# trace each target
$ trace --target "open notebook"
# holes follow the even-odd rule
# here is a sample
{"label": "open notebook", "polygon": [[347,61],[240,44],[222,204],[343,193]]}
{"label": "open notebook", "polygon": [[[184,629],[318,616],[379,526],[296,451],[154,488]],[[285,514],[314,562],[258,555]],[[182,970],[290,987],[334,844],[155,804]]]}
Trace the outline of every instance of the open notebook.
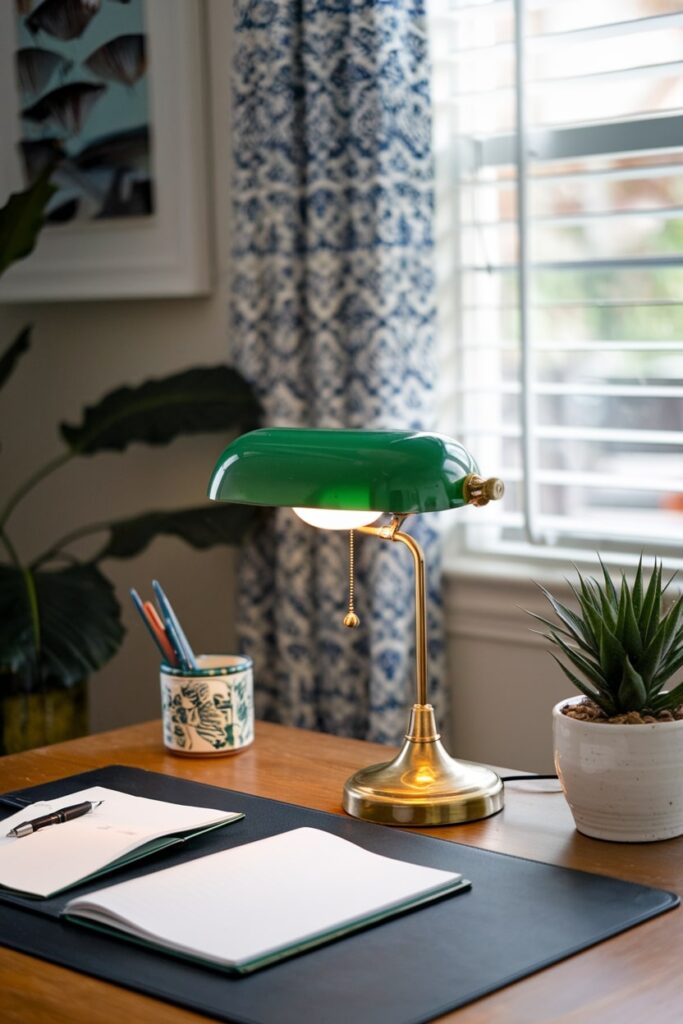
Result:
{"label": "open notebook", "polygon": [[[87,880],[160,850],[241,818],[243,814],[201,807],[183,805],[139,797],[102,787],[93,787],[51,801],[31,804],[0,822],[0,887],[36,897],[46,898]],[[49,826],[22,838],[7,837],[7,833],[16,825],[54,810],[85,801],[102,801],[101,805],[82,817],[60,824]]]}
{"label": "open notebook", "polygon": [[469,888],[470,884],[459,874],[379,856],[325,831],[304,827],[229,849],[74,898],[66,906],[63,913],[69,920],[121,933],[135,941],[227,970],[246,973],[445,895]]}

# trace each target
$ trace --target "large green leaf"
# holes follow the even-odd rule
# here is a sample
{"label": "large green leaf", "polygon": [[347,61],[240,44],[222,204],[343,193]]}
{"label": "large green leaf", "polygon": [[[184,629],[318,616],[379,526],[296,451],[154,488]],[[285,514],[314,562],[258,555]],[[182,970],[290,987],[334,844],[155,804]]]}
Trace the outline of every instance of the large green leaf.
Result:
{"label": "large green leaf", "polygon": [[11,195],[8,201],[0,210],[0,275],[13,263],[27,256],[33,249],[44,221],[44,209],[56,189],[48,183],[52,170],[51,166],[45,170],[28,189]]}
{"label": "large green leaf", "polygon": [[123,387],[108,394],[95,405],[86,409],[82,423],[74,427],[63,423],[60,428],[62,436],[73,453],[83,455],[105,450],[124,450],[130,443],[166,444],[178,435],[219,431],[227,433],[236,429],[242,432],[256,427],[260,419],[260,406],[250,385],[235,369],[220,365],[193,369],[161,379],[150,380],[135,388]]}
{"label": "large green leaf", "polygon": [[32,326],[29,325],[21,330],[17,337],[0,357],[0,387],[2,387],[13,371],[16,364],[20,358],[29,348],[30,337]]}
{"label": "large green leaf", "polygon": [[35,629],[24,573],[12,567],[0,565],[0,667],[16,672],[30,672],[39,679],[57,678],[66,686],[72,685],[103,665],[118,649],[124,634],[120,618],[120,607],[111,584],[94,565],[74,565],[57,571],[32,573],[40,629]]}
{"label": "large green leaf", "polygon": [[152,512],[111,524],[109,540],[97,556],[96,561],[106,558],[128,558],[137,555],[158,535],[164,534],[177,536],[196,548],[203,549],[219,544],[238,544],[254,520],[255,512],[251,506],[226,504],[215,504],[196,508],[164,512]]}

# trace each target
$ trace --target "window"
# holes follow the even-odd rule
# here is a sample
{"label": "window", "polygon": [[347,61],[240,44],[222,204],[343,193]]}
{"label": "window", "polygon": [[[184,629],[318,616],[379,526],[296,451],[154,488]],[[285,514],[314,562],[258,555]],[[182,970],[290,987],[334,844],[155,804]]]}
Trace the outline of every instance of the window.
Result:
{"label": "window", "polygon": [[595,551],[636,552],[642,550],[683,558],[683,0],[430,0],[437,177],[437,249],[442,343],[457,386],[457,419],[448,424],[474,453],[485,473],[499,473],[508,484],[505,501],[482,512],[463,510],[461,524],[467,549],[513,554]]}

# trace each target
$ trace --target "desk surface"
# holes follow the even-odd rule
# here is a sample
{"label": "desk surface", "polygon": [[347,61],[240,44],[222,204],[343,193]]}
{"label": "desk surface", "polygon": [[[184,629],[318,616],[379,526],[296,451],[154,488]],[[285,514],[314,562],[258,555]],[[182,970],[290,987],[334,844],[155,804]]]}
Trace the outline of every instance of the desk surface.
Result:
{"label": "desk surface", "polygon": [[[130,765],[341,814],[342,783],[357,767],[388,758],[386,747],[259,722],[254,746],[237,756],[212,760],[174,757],[163,751],[160,723],[152,722],[0,759],[0,793],[114,763]],[[683,909],[659,917],[442,1018],[460,1024],[524,1024],[555,1022],[582,1024],[649,1020],[650,1024],[680,1021],[683,1009],[679,960],[683,937]],[[576,833],[569,811],[555,783],[531,782],[506,784],[506,807],[498,816],[477,823],[418,831],[471,845],[613,876],[683,893],[683,838],[650,844],[615,844],[588,839]],[[4,1024],[97,1024],[126,1020],[138,1024],[186,1024],[207,1018],[0,947],[0,1009]]]}

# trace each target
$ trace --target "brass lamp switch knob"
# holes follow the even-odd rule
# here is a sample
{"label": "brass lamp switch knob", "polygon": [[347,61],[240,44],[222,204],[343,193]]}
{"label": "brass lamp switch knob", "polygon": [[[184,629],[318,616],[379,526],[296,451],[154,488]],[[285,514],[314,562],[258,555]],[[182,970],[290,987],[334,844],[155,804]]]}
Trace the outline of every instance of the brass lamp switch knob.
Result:
{"label": "brass lamp switch knob", "polygon": [[471,474],[465,478],[463,486],[463,493],[466,503],[481,507],[486,505],[490,500],[499,500],[503,497],[505,488],[502,480],[494,477],[485,479],[475,474]]}

